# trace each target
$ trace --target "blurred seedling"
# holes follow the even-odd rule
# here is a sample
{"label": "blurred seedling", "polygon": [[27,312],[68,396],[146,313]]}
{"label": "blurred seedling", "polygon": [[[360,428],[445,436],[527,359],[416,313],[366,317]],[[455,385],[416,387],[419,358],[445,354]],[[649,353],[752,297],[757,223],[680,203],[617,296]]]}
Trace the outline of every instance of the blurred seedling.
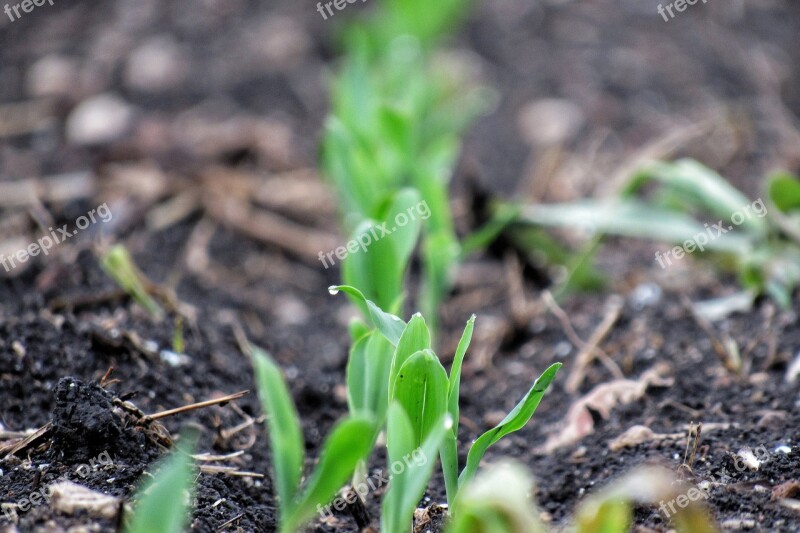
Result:
{"label": "blurred seedling", "polygon": [[653,240],[677,245],[685,250],[700,249],[715,253],[721,267],[737,271],[743,291],[714,304],[736,310],[747,308],[758,295],[767,294],[786,309],[790,306],[792,292],[800,281],[800,180],[787,173],[777,173],[767,178],[765,191],[766,203],[760,199],[753,202],[714,171],[693,160],[680,160],[672,163],[654,162],[633,175],[617,197],[604,200],[581,200],[569,203],[527,205],[520,210],[516,223],[523,226],[575,228],[590,220],[597,240],[606,234]]}
{"label": "blurred seedling", "polygon": [[163,319],[165,315],[163,309],[150,294],[148,287],[153,286],[135,264],[127,249],[122,244],[117,244],[106,251],[102,256],[100,263],[103,269],[121,288],[154,318],[159,321]]}
{"label": "blurred seedling", "polygon": [[196,446],[199,434],[197,431],[187,430],[182,434],[177,448],[160,462],[158,473],[143,485],[137,492],[135,509],[124,529],[126,533],[174,533],[185,531],[189,522],[189,512],[194,492],[194,478],[196,474],[191,455]]}
{"label": "blurred seedling", "polygon": [[334,498],[337,493],[353,474],[357,465],[367,457],[372,449],[372,442],[369,437],[375,430],[375,423],[369,416],[358,414],[349,416],[334,426],[323,444],[319,460],[306,481],[302,482],[306,458],[305,443],[296,409],[288,388],[279,368],[269,355],[259,348],[248,345],[256,375],[261,400],[267,419],[276,492],[279,508],[279,532],[284,533],[293,533],[297,531]]}

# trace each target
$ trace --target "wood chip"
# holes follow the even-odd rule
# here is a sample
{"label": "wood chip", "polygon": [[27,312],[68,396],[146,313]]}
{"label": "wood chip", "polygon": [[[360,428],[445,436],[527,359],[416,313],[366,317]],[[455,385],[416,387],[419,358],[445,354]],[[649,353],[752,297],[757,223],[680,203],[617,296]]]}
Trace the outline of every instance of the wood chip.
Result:
{"label": "wood chip", "polygon": [[61,481],[50,486],[51,494],[51,504],[54,510],[70,516],[79,513],[85,513],[97,518],[114,519],[120,510],[120,502],[118,498],[96,491],[70,481]]}

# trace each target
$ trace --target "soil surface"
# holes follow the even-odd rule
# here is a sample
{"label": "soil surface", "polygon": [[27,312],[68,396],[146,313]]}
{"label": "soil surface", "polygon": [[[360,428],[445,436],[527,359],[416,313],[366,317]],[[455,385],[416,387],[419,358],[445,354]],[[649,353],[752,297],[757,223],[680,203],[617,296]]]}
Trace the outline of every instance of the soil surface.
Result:
{"label": "soil surface", "polygon": [[[57,479],[66,479],[127,501],[184,426],[201,428],[199,452],[222,456],[198,476],[192,531],[273,531],[277,520],[266,430],[248,359],[238,349],[241,333],[270,352],[284,368],[302,420],[310,467],[328,430],[347,410],[344,380],[351,306],[325,289],[339,280],[338,268],[324,269],[315,256],[338,245],[336,201],[315,170],[318,139],[327,108],[326,81],[335,64],[337,20],[322,20],[311,1],[188,0],[76,2],[41,5],[14,22],[0,18],[0,253],[7,257],[64,225],[73,236],[36,257],[0,272],[0,504],[0,531],[118,531],[121,518],[65,513],[44,501],[24,511],[18,503]],[[567,297],[556,310],[544,292],[559,269],[529,268],[501,241],[489,251],[468,257],[445,304],[438,352],[449,361],[468,316],[479,315],[462,380],[461,461],[471,440],[501,419],[548,364],[563,360],[564,368],[529,426],[489,449],[487,462],[510,456],[528,466],[536,479],[535,500],[544,521],[566,527],[578,502],[639,464],[656,462],[678,471],[683,461],[690,423],[703,423],[690,478],[709,489],[708,506],[723,530],[800,531],[797,484],[800,480],[800,395],[788,371],[800,344],[797,313],[761,299],[750,309],[709,325],[693,315],[687,302],[732,294],[737,280],[697,257],[663,270],[652,259],[659,244],[609,239],[597,260],[609,281],[603,292]],[[666,23],[652,0],[479,2],[449,44],[453,61],[464,61],[497,95],[497,106],[469,130],[451,196],[461,235],[475,229],[475,193],[551,202],[611,194],[643,158],[691,156],[720,171],[754,200],[769,169],[800,169],[800,4],[787,0],[696,4]],[[123,242],[154,287],[167,318],[158,322],[127,297],[100,267],[97,254],[114,242]],[[591,362],[579,380],[577,358],[583,344],[613,314],[598,346],[608,358]],[[245,390],[254,392],[235,401],[144,422],[141,417]],[[345,510],[311,524],[309,531],[359,531],[352,513]],[[639,531],[667,531],[670,525],[656,506],[636,509]],[[445,501],[443,480],[436,475],[420,508]],[[638,392],[595,404],[589,394],[616,387]],[[760,467],[741,469],[736,454],[746,448],[759,451]],[[367,495],[367,513],[376,527],[383,486]],[[724,356],[735,343],[743,363],[739,374],[726,369]],[[379,448],[369,469],[380,472],[386,456]],[[96,221],[79,230],[79,218],[94,210]],[[638,425],[642,440],[618,443]],[[9,452],[10,445],[38,430],[25,446]],[[573,439],[576,419],[589,434]],[[359,3],[347,7],[355,13],[373,7]],[[182,333],[183,350],[175,350],[176,330]]]}

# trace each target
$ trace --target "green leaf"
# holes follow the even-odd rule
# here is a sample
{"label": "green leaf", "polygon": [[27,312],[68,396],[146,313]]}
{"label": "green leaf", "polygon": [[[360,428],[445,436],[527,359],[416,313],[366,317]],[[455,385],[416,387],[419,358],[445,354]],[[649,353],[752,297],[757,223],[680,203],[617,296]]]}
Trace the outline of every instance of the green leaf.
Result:
{"label": "green leaf", "polygon": [[[702,502],[704,494],[698,489],[684,482],[679,482],[674,473],[662,467],[650,465],[638,467],[595,494],[589,496],[580,503],[575,513],[576,533],[613,533],[628,531],[632,520],[634,503],[645,506],[660,506],[666,510],[665,502],[673,502],[682,496],[687,499],[688,505],[671,507],[673,514],[670,526],[680,533],[714,533],[719,531],[706,507]],[[689,498],[685,496],[693,491],[698,491],[699,498]]]}
{"label": "green leaf", "polygon": [[390,235],[376,240],[378,222],[371,219],[362,221],[353,234],[350,242],[362,243],[354,251],[347,256],[343,263],[343,279],[346,284],[359,287],[365,297],[372,300],[383,309],[388,309],[402,292],[402,280],[404,269],[399,263]]}
{"label": "green leaf", "polygon": [[474,477],[480,462],[488,448],[505,436],[524,427],[533,415],[546,391],[554,379],[562,364],[556,363],[548,368],[535,382],[523,399],[516,405],[496,427],[484,433],[474,442],[469,451],[466,465],[459,478],[459,485],[462,486]]}
{"label": "green leaf", "polygon": [[368,457],[374,443],[371,438],[377,427],[370,417],[362,416],[352,416],[337,424],[326,440],[318,463],[302,496],[298,501],[284,529],[292,532],[313,517],[318,511],[318,507],[324,507],[335,497],[337,492],[348,480],[355,470],[357,464]]}
{"label": "green leaf", "polygon": [[392,358],[390,375],[389,380],[389,395],[393,398],[395,382],[402,366],[412,355],[419,351],[431,348],[431,337],[429,331],[421,314],[415,313],[406,326],[398,342]]}
{"label": "green leaf", "polygon": [[259,393],[267,419],[277,493],[281,507],[281,520],[292,514],[296,495],[301,478],[305,455],[304,441],[297,413],[291,396],[280,369],[268,354],[257,347],[253,347],[252,357]]}
{"label": "green leaf", "polygon": [[707,243],[704,247],[710,250],[746,255],[753,248],[754,238],[749,232],[745,234],[729,232],[715,239],[708,239],[706,227],[687,215],[657,207],[631,199],[610,201],[596,201],[586,200],[563,204],[534,205],[523,208],[520,218],[521,222],[551,226],[582,228],[591,227],[594,231],[629,237],[650,239],[677,244],[681,244],[688,240],[696,241],[701,234]]}
{"label": "green leaf", "polygon": [[774,173],[769,179],[768,184],[768,191],[769,197],[773,204],[783,213],[788,213],[791,211],[800,209],[800,181],[793,175],[787,172]]}
{"label": "green leaf", "polygon": [[460,380],[463,361],[472,337],[476,316],[473,314],[468,321],[457,347],[451,368],[448,384],[448,412],[453,422],[453,426],[450,432],[446,436],[442,445],[441,459],[447,494],[448,502],[452,502],[455,498],[458,491],[458,464],[457,443],[459,414]]}
{"label": "green leaf", "polygon": [[472,338],[476,316],[473,314],[467,322],[457,347],[451,367],[449,380],[448,401],[448,411],[453,420],[453,433],[457,434],[458,427],[459,413],[460,381],[463,362]]}
{"label": "green leaf", "polygon": [[431,350],[423,350],[412,355],[401,367],[395,382],[393,399],[402,405],[410,419],[414,430],[414,440],[416,447],[421,444],[446,412],[448,383],[446,372],[436,356]]}
{"label": "green leaf", "polygon": [[123,245],[119,244],[110,248],[103,256],[101,260],[101,265],[105,272],[129,295],[153,317],[158,320],[162,320],[164,316],[164,311],[150,295],[147,290],[144,276],[135,264],[127,249]]}
{"label": "green leaf", "polygon": [[383,499],[381,519],[381,532],[386,533],[409,533],[414,511],[424,493],[436,462],[438,450],[444,436],[450,430],[451,422],[449,416],[445,415],[433,426],[427,438],[419,448],[415,446],[413,425],[404,408],[396,402],[392,402],[388,410],[387,423],[387,443],[389,468],[392,473],[389,489]]}
{"label": "green leaf", "polygon": [[348,248],[355,246],[343,263],[343,277],[345,284],[359,288],[367,299],[372,299],[380,308],[394,311],[395,302],[402,300],[403,288],[403,279],[418,239],[421,223],[418,207],[421,201],[418,192],[413,189],[401,189],[374,206],[373,218],[362,221],[353,234]]}
{"label": "green leaf", "polygon": [[348,401],[351,413],[368,413],[380,426],[384,419],[388,403],[389,378],[393,353],[393,346],[378,332],[373,330],[362,337],[353,345],[348,362],[347,371]]}
{"label": "green leaf", "polygon": [[[138,502],[130,522],[124,530],[128,533],[175,533],[184,531],[188,523],[187,502],[192,502],[192,484],[194,476],[191,454],[196,446],[198,438],[198,431],[185,431],[182,435],[177,449],[162,461],[158,473],[139,490],[136,498]],[[187,500],[187,491],[191,492]]]}
{"label": "green leaf", "polygon": [[372,323],[387,339],[391,343],[396,346],[407,324],[402,319],[395,315],[385,312],[373,302],[369,300],[357,289],[351,286],[346,285],[330,286],[328,291],[334,295],[341,291],[351,296],[353,300],[361,310],[365,317],[369,318]]}
{"label": "green leaf", "polygon": [[[716,172],[694,160],[683,159],[672,163],[662,162],[654,162],[635,175],[623,194],[630,195],[651,179],[661,182],[668,192],[678,195],[684,205],[693,205],[723,219],[726,224],[733,214],[751,203],[749,199]],[[761,235],[765,234],[767,229],[766,224],[759,218],[748,217],[744,219],[743,226]]]}
{"label": "green leaf", "polygon": [[[533,482],[524,465],[509,460],[490,466],[462,489],[451,508],[452,519],[446,530],[447,533],[543,533],[547,530],[538,519],[538,511],[531,498],[534,488]],[[626,531],[622,529],[616,531]]]}

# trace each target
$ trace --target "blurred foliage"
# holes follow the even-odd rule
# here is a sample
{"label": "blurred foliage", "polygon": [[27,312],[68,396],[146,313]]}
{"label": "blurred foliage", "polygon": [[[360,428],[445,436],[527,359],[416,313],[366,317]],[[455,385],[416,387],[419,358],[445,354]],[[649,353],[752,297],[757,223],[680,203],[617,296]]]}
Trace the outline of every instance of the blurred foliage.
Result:
{"label": "blurred foliage", "polygon": [[[742,288],[753,297],[766,293],[786,309],[790,306],[792,292],[800,281],[800,180],[787,173],[776,173],[767,179],[764,198],[751,201],[717,173],[693,160],[682,160],[671,163],[657,162],[645,167],[631,178],[618,197],[607,200],[582,200],[561,204],[542,204],[526,206],[520,210],[516,223],[522,227],[562,227],[591,229],[597,239],[607,234],[661,241],[682,247],[688,254],[695,250],[715,252],[721,267],[729,267],[738,273]],[[679,260],[669,249],[656,254],[656,259],[663,268],[671,265],[673,260]]]}

